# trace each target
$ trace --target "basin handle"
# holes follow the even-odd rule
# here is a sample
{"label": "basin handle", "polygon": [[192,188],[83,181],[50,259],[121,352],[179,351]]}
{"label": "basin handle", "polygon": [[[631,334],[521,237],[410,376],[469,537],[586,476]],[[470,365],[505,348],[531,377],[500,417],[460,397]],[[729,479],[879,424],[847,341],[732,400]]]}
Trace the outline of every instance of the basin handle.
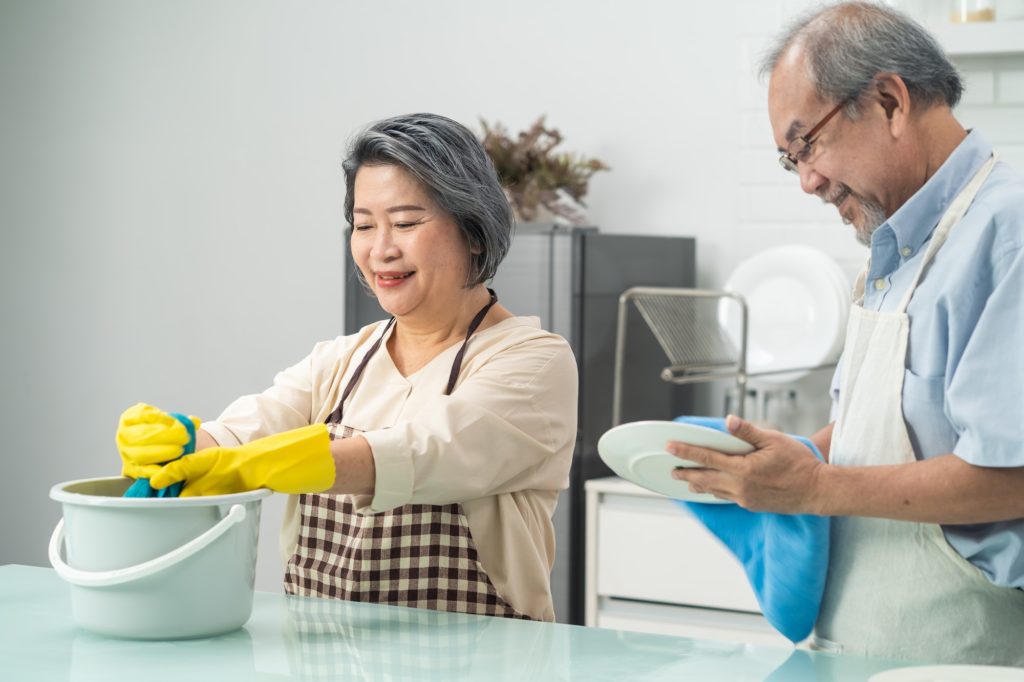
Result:
{"label": "basin handle", "polygon": [[61,557],[61,549],[64,539],[64,518],[60,520],[54,530],[49,543],[49,560],[55,570],[64,580],[75,585],[86,587],[108,587],[136,581],[152,575],[171,567],[192,556],[210,544],[246,517],[246,508],[240,504],[234,504],[223,518],[213,526],[195,538],[159,557],[128,567],[102,571],[88,571],[70,567]]}

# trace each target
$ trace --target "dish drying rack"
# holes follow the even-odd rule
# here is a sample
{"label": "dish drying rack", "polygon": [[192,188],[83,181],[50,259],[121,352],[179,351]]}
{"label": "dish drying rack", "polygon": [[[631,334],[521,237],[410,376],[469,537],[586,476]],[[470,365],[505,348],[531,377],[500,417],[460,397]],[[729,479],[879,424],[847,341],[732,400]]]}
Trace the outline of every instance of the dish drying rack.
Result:
{"label": "dish drying rack", "polygon": [[[670,362],[661,372],[660,379],[677,384],[691,384],[732,379],[739,397],[734,412],[743,419],[748,378],[800,371],[809,371],[835,367],[835,363],[803,367],[792,367],[749,373],[747,368],[748,307],[744,297],[734,292],[685,288],[632,287],[619,297],[614,368],[612,427],[621,424],[623,376],[629,308],[631,304],[636,307]],[[740,324],[737,345],[719,322],[720,305],[737,305]]]}

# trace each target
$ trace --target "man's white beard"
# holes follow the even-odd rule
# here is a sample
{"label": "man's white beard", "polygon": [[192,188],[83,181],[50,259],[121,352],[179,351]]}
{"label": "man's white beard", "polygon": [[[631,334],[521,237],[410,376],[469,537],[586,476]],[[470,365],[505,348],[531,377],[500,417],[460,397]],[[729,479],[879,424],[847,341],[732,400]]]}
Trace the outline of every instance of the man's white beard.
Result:
{"label": "man's white beard", "polygon": [[854,225],[857,240],[866,246],[870,245],[872,235],[877,228],[886,221],[887,216],[884,209],[877,203],[860,196],[845,184],[839,183],[834,195],[825,199],[825,203],[841,204],[846,200],[855,200],[860,208],[863,224],[859,226]]}
{"label": "man's white beard", "polygon": [[875,202],[853,195],[857,200],[861,210],[862,216],[863,224],[859,226],[855,226],[857,240],[866,246],[870,246],[872,236],[875,230],[887,220],[887,216],[884,209],[880,205]]}

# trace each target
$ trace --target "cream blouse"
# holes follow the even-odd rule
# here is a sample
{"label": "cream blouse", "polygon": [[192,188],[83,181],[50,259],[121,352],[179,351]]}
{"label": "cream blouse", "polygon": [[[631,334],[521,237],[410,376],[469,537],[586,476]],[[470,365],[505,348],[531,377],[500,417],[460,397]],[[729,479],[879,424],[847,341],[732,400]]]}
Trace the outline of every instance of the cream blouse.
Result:
{"label": "cream blouse", "polygon": [[[372,450],[376,469],[375,494],[353,497],[359,513],[371,514],[411,503],[440,504],[461,503],[482,565],[500,595],[515,609],[536,619],[554,621],[549,577],[556,553],[552,517],[560,490],[566,489],[577,427],[577,366],[567,341],[541,329],[537,318],[516,317],[504,320],[471,336],[457,382],[450,395],[443,395],[460,342],[451,346],[414,374],[402,377],[384,346],[372,358],[345,405],[343,424],[363,433]],[[221,446],[233,446],[276,433],[327,420],[354,370],[385,324],[381,322],[366,326],[357,333],[317,344],[308,357],[277,375],[272,386],[260,394],[238,398],[217,419],[202,426]],[[298,497],[290,496],[281,535],[281,555],[286,562],[296,550],[299,528]]]}

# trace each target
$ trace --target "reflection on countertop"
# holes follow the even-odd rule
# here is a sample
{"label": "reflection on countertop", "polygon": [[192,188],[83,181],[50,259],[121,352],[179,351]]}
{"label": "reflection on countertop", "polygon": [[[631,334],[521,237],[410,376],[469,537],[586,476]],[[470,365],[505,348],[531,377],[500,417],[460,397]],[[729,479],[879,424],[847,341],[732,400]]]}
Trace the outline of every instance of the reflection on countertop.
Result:
{"label": "reflection on countertop", "polygon": [[81,631],[73,621],[68,586],[50,569],[9,565],[0,567],[0,658],[4,679],[94,681],[127,680],[152,682],[208,679],[225,680],[626,680],[766,680],[777,681],[864,680],[877,671],[906,664],[882,660],[837,656],[782,648],[753,646],[549,623],[541,623],[333,600],[299,598],[256,592],[253,616],[243,629],[220,637],[179,641],[153,642],[113,639]]}

